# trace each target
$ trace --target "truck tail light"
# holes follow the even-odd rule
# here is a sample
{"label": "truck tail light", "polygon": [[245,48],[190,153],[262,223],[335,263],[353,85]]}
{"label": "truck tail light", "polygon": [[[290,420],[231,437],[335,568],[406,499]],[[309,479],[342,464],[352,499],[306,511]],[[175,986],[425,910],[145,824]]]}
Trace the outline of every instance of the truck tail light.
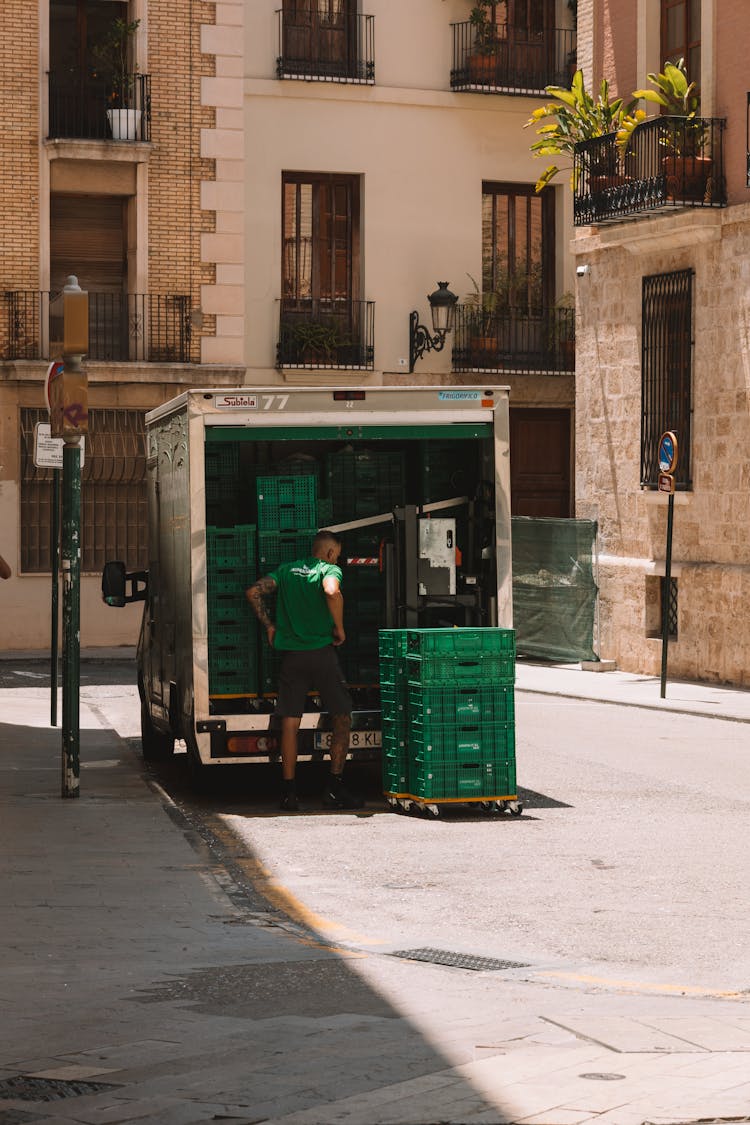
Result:
{"label": "truck tail light", "polygon": [[226,742],[226,750],[228,754],[244,755],[267,754],[277,750],[277,740],[266,734],[259,735],[241,734],[228,735]]}

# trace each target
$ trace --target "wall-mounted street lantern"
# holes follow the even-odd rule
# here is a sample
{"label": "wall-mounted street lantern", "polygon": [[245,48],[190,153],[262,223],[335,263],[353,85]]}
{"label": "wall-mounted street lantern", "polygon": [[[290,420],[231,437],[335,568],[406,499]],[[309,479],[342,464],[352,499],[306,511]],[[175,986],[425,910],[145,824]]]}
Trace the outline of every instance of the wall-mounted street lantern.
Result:
{"label": "wall-mounted street lantern", "polygon": [[419,323],[419,314],[414,310],[410,315],[409,358],[409,372],[412,373],[416,362],[425,352],[430,350],[441,351],[444,346],[447,333],[454,327],[455,308],[459,298],[448,289],[448,282],[438,282],[438,289],[428,296],[431,311],[434,336],[430,335],[428,328]]}

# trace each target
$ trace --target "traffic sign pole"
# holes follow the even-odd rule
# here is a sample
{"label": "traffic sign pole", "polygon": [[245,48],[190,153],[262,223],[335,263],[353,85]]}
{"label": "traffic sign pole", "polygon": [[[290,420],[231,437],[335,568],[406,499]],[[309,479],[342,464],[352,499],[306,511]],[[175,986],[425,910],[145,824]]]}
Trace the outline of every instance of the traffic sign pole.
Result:
{"label": "traffic sign pole", "polygon": [[664,589],[662,597],[662,649],[660,696],[663,700],[666,696],[669,632],[670,603],[671,599],[671,577],[674,495],[671,491],[668,498],[667,534],[665,563]]}
{"label": "traffic sign pole", "polygon": [[674,474],[677,464],[679,447],[676,433],[672,431],[665,431],[660,438],[658,453],[659,474],[658,489],[668,494],[667,536],[665,558],[665,574],[662,598],[662,650],[660,695],[663,700],[666,695],[666,688],[668,657],[669,625],[671,594],[671,572],[674,504]]}

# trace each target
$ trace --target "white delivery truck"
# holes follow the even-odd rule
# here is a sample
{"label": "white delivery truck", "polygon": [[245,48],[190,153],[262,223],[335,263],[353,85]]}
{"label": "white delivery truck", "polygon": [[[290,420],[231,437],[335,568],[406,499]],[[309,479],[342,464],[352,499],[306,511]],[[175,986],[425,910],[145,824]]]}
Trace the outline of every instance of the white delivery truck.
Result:
{"label": "white delivery truck", "polygon": [[[278,654],[270,649],[245,597],[246,588],[281,562],[307,555],[316,530],[331,527],[341,536],[346,642],[339,651],[354,701],[350,757],[377,757],[381,741],[377,630],[384,628],[467,626],[512,626],[508,389],[477,386],[410,388],[283,388],[193,389],[146,415],[149,534],[149,571],[129,573],[125,562],[108,562],[103,573],[103,596],[110,606],[142,599],[145,604],[137,657],[144,757],[171,754],[176,740],[185,740],[195,778],[225,764],[270,762],[278,758],[278,726],[274,715]],[[322,759],[330,741],[329,717],[312,695],[300,729],[300,761]]]}

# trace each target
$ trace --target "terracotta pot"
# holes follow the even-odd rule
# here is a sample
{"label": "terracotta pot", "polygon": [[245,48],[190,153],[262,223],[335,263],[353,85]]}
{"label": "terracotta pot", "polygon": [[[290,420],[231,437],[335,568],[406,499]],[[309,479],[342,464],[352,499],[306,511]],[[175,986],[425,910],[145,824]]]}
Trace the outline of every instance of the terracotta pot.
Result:
{"label": "terracotta pot", "polygon": [[704,200],[709,179],[712,169],[712,159],[708,157],[686,156],[663,157],[662,166],[665,177],[667,198],[678,201],[700,202]]}
{"label": "terracotta pot", "polygon": [[475,336],[470,341],[470,362],[473,367],[484,368],[496,368],[502,366],[499,359],[500,343],[498,337],[482,336]]}

